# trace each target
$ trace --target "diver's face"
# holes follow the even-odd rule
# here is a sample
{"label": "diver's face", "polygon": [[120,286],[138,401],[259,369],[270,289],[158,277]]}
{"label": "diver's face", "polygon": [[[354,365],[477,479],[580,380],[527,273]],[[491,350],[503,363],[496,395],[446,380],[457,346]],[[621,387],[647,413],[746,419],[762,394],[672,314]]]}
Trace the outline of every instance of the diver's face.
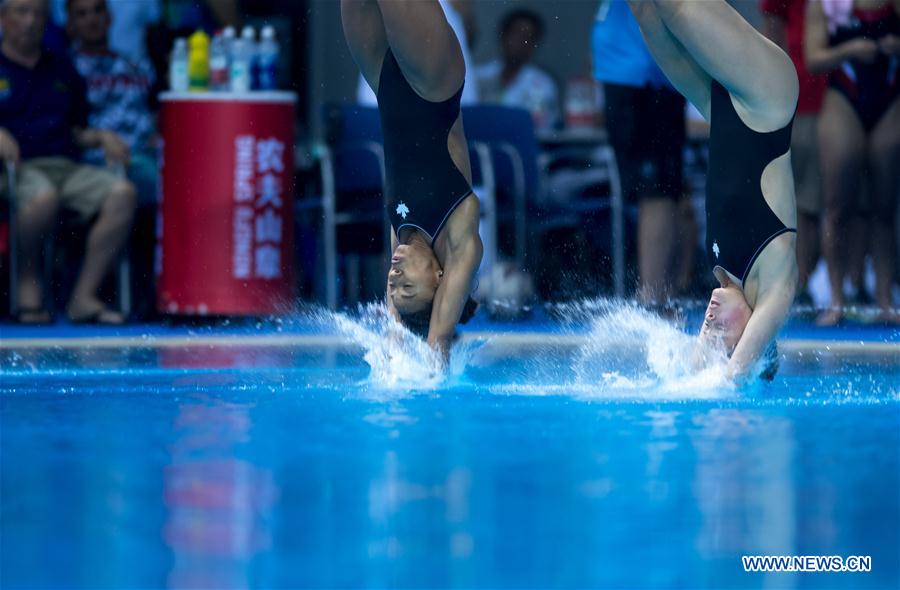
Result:
{"label": "diver's face", "polygon": [[388,276],[388,295],[391,299],[395,308],[402,314],[416,313],[427,308],[432,302],[442,274],[438,263],[432,252],[422,249],[403,244],[398,246],[392,255],[390,268]]}
{"label": "diver's face", "polygon": [[701,340],[708,341],[720,340],[725,346],[727,354],[731,354],[741,337],[752,312],[743,295],[742,291],[733,284],[713,290],[704,318],[700,334]]}

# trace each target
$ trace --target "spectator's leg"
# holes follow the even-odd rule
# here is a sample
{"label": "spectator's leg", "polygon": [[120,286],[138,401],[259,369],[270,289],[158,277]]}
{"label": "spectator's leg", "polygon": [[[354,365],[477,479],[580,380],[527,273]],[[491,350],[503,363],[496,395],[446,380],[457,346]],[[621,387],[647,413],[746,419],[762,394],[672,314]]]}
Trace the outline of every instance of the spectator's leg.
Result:
{"label": "spectator's leg", "polygon": [[678,203],[678,221],[676,225],[677,239],[676,239],[678,263],[675,284],[677,295],[688,295],[694,283],[694,276],[699,230],[696,220],[696,216],[691,196],[686,193]]}
{"label": "spectator's leg", "polygon": [[44,323],[50,321],[50,315],[44,304],[44,291],[42,265],[42,254],[44,244],[53,233],[59,209],[59,196],[49,178],[37,169],[26,163],[20,168],[17,190],[17,248],[18,252],[17,301],[17,318],[24,323]]}
{"label": "spectator's leg", "polygon": [[[870,223],[871,209],[870,205],[864,205],[863,209],[848,212],[847,233],[847,261],[845,278],[849,280],[854,299],[850,303],[861,304],[869,303],[865,285],[865,269],[866,257],[870,250],[872,233],[869,229]],[[867,183],[863,182],[861,186],[861,192],[865,192]]]}
{"label": "spectator's leg", "polygon": [[641,283],[639,298],[644,305],[664,306],[671,294],[672,267],[677,243],[678,201],[683,191],[683,153],[685,141],[685,101],[678,93],[665,89],[645,89],[641,94],[643,100],[638,102],[640,110],[636,128],[639,138],[635,141],[637,148],[644,152],[648,169],[643,184],[644,188],[639,208],[638,233],[638,252]]}
{"label": "spectator's leg", "polygon": [[74,321],[95,321],[99,323],[121,323],[125,320],[120,313],[111,311],[98,297],[99,286],[121,253],[130,232],[137,200],[134,185],[129,181],[119,179],[107,171],[88,166],[79,166],[64,186],[64,202],[87,219],[96,213],[96,219],[89,230],[85,252],[85,259],[68,306],[69,317]]}
{"label": "spectator's leg", "polygon": [[640,200],[638,224],[638,250],[640,281],[641,282],[639,298],[642,304],[655,306],[664,304],[669,294],[669,270],[671,266],[672,254],[675,249],[677,214],[676,201],[668,197],[646,196]]}
{"label": "spectator's leg", "polygon": [[820,315],[816,323],[820,325],[835,325],[841,320],[844,301],[843,284],[846,268],[846,231],[849,202],[859,193],[862,167],[864,162],[866,146],[865,132],[857,116],[845,98],[832,89],[826,95],[819,121],[819,144],[821,167],[823,178],[824,212],[822,246],[827,265],[831,290],[831,309]]}
{"label": "spectator's leg", "polygon": [[870,135],[869,159],[872,182],[871,187],[873,253],[876,281],[875,299],[882,311],[883,319],[897,322],[900,318],[897,313],[891,313],[891,287],[894,277],[894,255],[895,233],[894,222],[897,208],[898,192],[900,188],[900,173],[896,164],[900,161],[900,100],[899,98],[883,116]]}
{"label": "spectator's leg", "polygon": [[798,228],[797,249],[798,271],[798,295],[808,295],[807,286],[812,272],[817,264],[820,253],[819,215],[798,211]]}

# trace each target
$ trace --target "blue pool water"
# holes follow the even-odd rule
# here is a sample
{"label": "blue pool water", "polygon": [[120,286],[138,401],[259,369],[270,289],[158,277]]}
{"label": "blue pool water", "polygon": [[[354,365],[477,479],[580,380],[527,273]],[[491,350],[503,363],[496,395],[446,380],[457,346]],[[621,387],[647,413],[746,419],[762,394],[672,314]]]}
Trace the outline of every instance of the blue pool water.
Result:
{"label": "blue pool water", "polygon": [[[893,334],[877,333],[860,347],[827,340],[805,344],[802,329],[786,335],[782,371],[772,384],[735,390],[710,379],[693,381],[649,356],[638,338],[610,337],[611,324],[525,334],[496,326],[462,344],[464,362],[447,381],[436,382],[414,365],[415,351],[380,351],[366,340],[366,325],[342,329],[331,339],[256,330],[219,339],[217,329],[181,340],[167,335],[79,344],[26,342],[0,349],[0,524],[0,585],[4,588],[272,588],[295,587],[898,588],[900,580],[900,370]],[[740,557],[746,554],[872,556],[871,573],[744,573]],[[652,327],[645,336],[676,350],[681,341]],[[401,365],[409,372],[399,384],[384,376]]]}

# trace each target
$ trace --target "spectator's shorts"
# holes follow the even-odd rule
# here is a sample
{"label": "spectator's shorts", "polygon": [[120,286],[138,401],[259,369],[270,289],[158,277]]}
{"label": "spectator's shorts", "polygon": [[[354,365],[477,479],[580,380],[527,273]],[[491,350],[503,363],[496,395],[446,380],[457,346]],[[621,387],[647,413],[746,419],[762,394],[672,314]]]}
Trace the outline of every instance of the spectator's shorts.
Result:
{"label": "spectator's shorts", "polygon": [[616,156],[623,191],[626,198],[632,200],[649,197],[664,197],[679,199],[683,193],[683,152],[686,138],[685,125],[685,101],[680,94],[668,88],[634,87],[604,83],[606,124],[610,142]]}
{"label": "spectator's shorts", "polygon": [[[76,213],[81,221],[87,222],[97,214],[102,204],[119,178],[111,172],[103,168],[78,163],[63,157],[43,157],[23,161],[17,170],[17,179],[15,193],[17,203],[21,205],[36,195],[54,189],[59,195],[63,207]],[[6,183],[4,170],[4,197]]]}
{"label": "spectator's shorts", "polygon": [[817,131],[818,116],[814,115],[797,115],[794,122],[791,146],[791,157],[796,193],[796,204],[799,211],[808,215],[819,215],[823,207],[822,182],[819,158]]}

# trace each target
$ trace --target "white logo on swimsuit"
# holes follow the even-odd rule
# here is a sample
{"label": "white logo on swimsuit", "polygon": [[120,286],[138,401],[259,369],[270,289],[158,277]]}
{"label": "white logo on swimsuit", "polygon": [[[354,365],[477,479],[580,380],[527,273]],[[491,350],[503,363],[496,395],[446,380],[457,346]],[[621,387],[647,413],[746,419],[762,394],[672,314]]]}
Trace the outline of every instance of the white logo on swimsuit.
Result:
{"label": "white logo on swimsuit", "polygon": [[407,215],[410,211],[408,207],[401,201],[398,205],[396,209],[396,213],[400,215],[404,219],[406,219]]}
{"label": "white logo on swimsuit", "polygon": [[714,254],[717,259],[719,258],[720,250],[719,246],[718,246],[717,242],[714,241],[712,248],[712,250]]}

